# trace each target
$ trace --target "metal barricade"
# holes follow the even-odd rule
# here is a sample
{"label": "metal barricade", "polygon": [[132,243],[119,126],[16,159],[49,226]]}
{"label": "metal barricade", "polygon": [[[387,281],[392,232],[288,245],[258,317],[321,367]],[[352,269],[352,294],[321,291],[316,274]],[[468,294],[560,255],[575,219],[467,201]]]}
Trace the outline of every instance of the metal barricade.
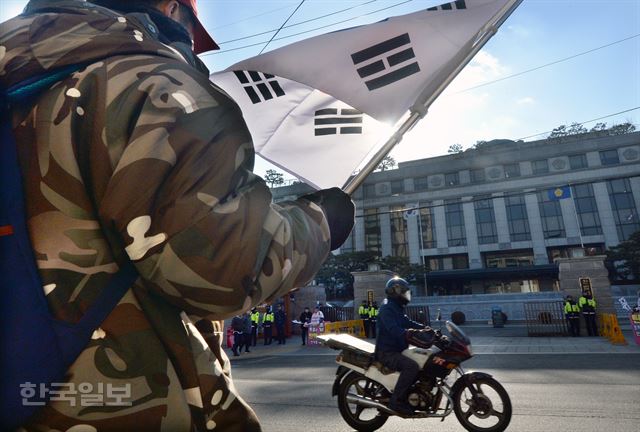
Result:
{"label": "metal barricade", "polygon": [[567,323],[564,314],[564,310],[562,301],[552,301],[548,302],[528,302],[524,303],[524,309],[527,328],[528,336],[568,336],[568,330]]}
{"label": "metal barricade", "polygon": [[325,321],[332,322],[354,320],[353,307],[334,307],[322,306],[320,309],[323,313]]}
{"label": "metal barricade", "polygon": [[429,310],[429,306],[424,305],[410,305],[405,307],[405,312],[409,318],[413,320],[429,326],[431,325],[430,315]]}

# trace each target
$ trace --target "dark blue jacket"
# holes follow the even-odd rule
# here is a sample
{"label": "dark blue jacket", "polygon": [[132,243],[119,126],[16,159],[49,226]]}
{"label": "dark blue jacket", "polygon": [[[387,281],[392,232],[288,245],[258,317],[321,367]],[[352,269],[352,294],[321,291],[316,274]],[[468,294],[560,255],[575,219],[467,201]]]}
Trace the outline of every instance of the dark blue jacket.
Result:
{"label": "dark blue jacket", "polygon": [[405,337],[406,329],[411,328],[420,329],[425,328],[425,326],[408,318],[404,312],[404,308],[396,299],[389,299],[387,303],[380,308],[378,316],[377,326],[376,353],[381,352],[401,352],[409,347]]}
{"label": "dark blue jacket", "polygon": [[286,319],[286,315],[284,311],[280,310],[275,312],[274,321],[275,319],[275,325],[279,327],[285,325]]}

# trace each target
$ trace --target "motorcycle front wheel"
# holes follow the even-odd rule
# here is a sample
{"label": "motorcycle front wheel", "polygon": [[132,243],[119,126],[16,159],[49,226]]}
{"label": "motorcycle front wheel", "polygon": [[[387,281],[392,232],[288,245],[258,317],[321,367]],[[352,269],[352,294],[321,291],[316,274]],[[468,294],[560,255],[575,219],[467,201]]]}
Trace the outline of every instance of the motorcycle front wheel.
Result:
{"label": "motorcycle front wheel", "polygon": [[[511,402],[507,392],[499,382],[486,374],[466,382],[461,378],[454,386],[452,394],[455,415],[464,428],[471,432],[503,432],[509,424],[512,414]],[[469,386],[473,386],[475,394],[471,391]]]}
{"label": "motorcycle front wheel", "polygon": [[381,412],[374,408],[364,407],[347,400],[348,395],[352,395],[376,399],[386,391],[382,385],[374,381],[370,380],[361,374],[356,372],[351,372],[342,381],[338,394],[338,402],[339,410],[345,422],[355,429],[360,432],[372,432],[382,427],[388,418],[388,415]]}

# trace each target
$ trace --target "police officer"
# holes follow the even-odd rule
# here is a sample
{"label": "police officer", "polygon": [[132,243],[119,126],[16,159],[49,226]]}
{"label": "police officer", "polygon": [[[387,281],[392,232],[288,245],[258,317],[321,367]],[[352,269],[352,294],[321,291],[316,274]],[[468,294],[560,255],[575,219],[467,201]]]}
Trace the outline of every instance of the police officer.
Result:
{"label": "police officer", "polygon": [[580,308],[571,295],[568,295],[566,298],[564,309],[566,319],[568,323],[571,336],[576,337],[580,336]]}
{"label": "police officer", "polygon": [[377,302],[374,301],[372,305],[369,308],[369,328],[370,332],[369,334],[369,338],[376,338],[376,326],[378,311],[378,307]]}
{"label": "police officer", "polygon": [[285,330],[286,320],[286,315],[281,304],[279,304],[277,310],[275,314],[275,324],[277,332],[277,336],[278,344],[285,344],[286,342]]}
{"label": "police officer", "polygon": [[267,306],[265,313],[263,314],[263,318],[264,340],[264,345],[270,345],[272,342],[272,326],[274,322],[274,314],[271,310],[271,306]]}
{"label": "police officer", "polygon": [[359,315],[360,318],[363,322],[365,337],[368,337],[369,333],[369,309],[366,301],[364,299],[361,304],[358,311]]}
{"label": "police officer", "polygon": [[587,290],[579,299],[578,304],[582,313],[587,331],[588,336],[596,336],[598,335],[596,323],[596,301],[594,300],[591,292]]}
{"label": "police officer", "polygon": [[257,342],[257,331],[259,324],[260,314],[256,307],[252,308],[250,317],[251,321],[251,335],[250,340],[251,345],[255,347]]}
{"label": "police officer", "polygon": [[233,330],[234,340],[232,348],[233,354],[235,356],[239,356],[242,349],[242,346],[244,342],[244,333],[243,335],[244,327],[244,321],[242,315],[237,315],[232,319],[231,326]]}

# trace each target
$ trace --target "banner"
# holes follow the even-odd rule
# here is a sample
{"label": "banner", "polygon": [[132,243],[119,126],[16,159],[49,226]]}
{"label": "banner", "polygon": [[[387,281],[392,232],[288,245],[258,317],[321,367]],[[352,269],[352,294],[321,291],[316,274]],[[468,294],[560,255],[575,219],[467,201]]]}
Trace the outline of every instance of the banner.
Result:
{"label": "banner", "polygon": [[325,333],[342,334],[348,334],[359,337],[365,337],[363,322],[362,320],[349,320],[347,321],[341,321],[329,323],[325,323]]}
{"label": "banner", "polygon": [[478,40],[490,31],[486,27],[503,16],[509,7],[514,7],[522,0],[459,0],[410,14],[389,18],[380,22],[334,32],[310,38],[237,63],[226,70],[212,75],[211,80],[232,96],[241,108],[258,153],[267,160],[318,188],[342,187],[357,167],[392,134],[392,128],[413,106],[422,113],[424,101],[437,94],[473,51]]}

